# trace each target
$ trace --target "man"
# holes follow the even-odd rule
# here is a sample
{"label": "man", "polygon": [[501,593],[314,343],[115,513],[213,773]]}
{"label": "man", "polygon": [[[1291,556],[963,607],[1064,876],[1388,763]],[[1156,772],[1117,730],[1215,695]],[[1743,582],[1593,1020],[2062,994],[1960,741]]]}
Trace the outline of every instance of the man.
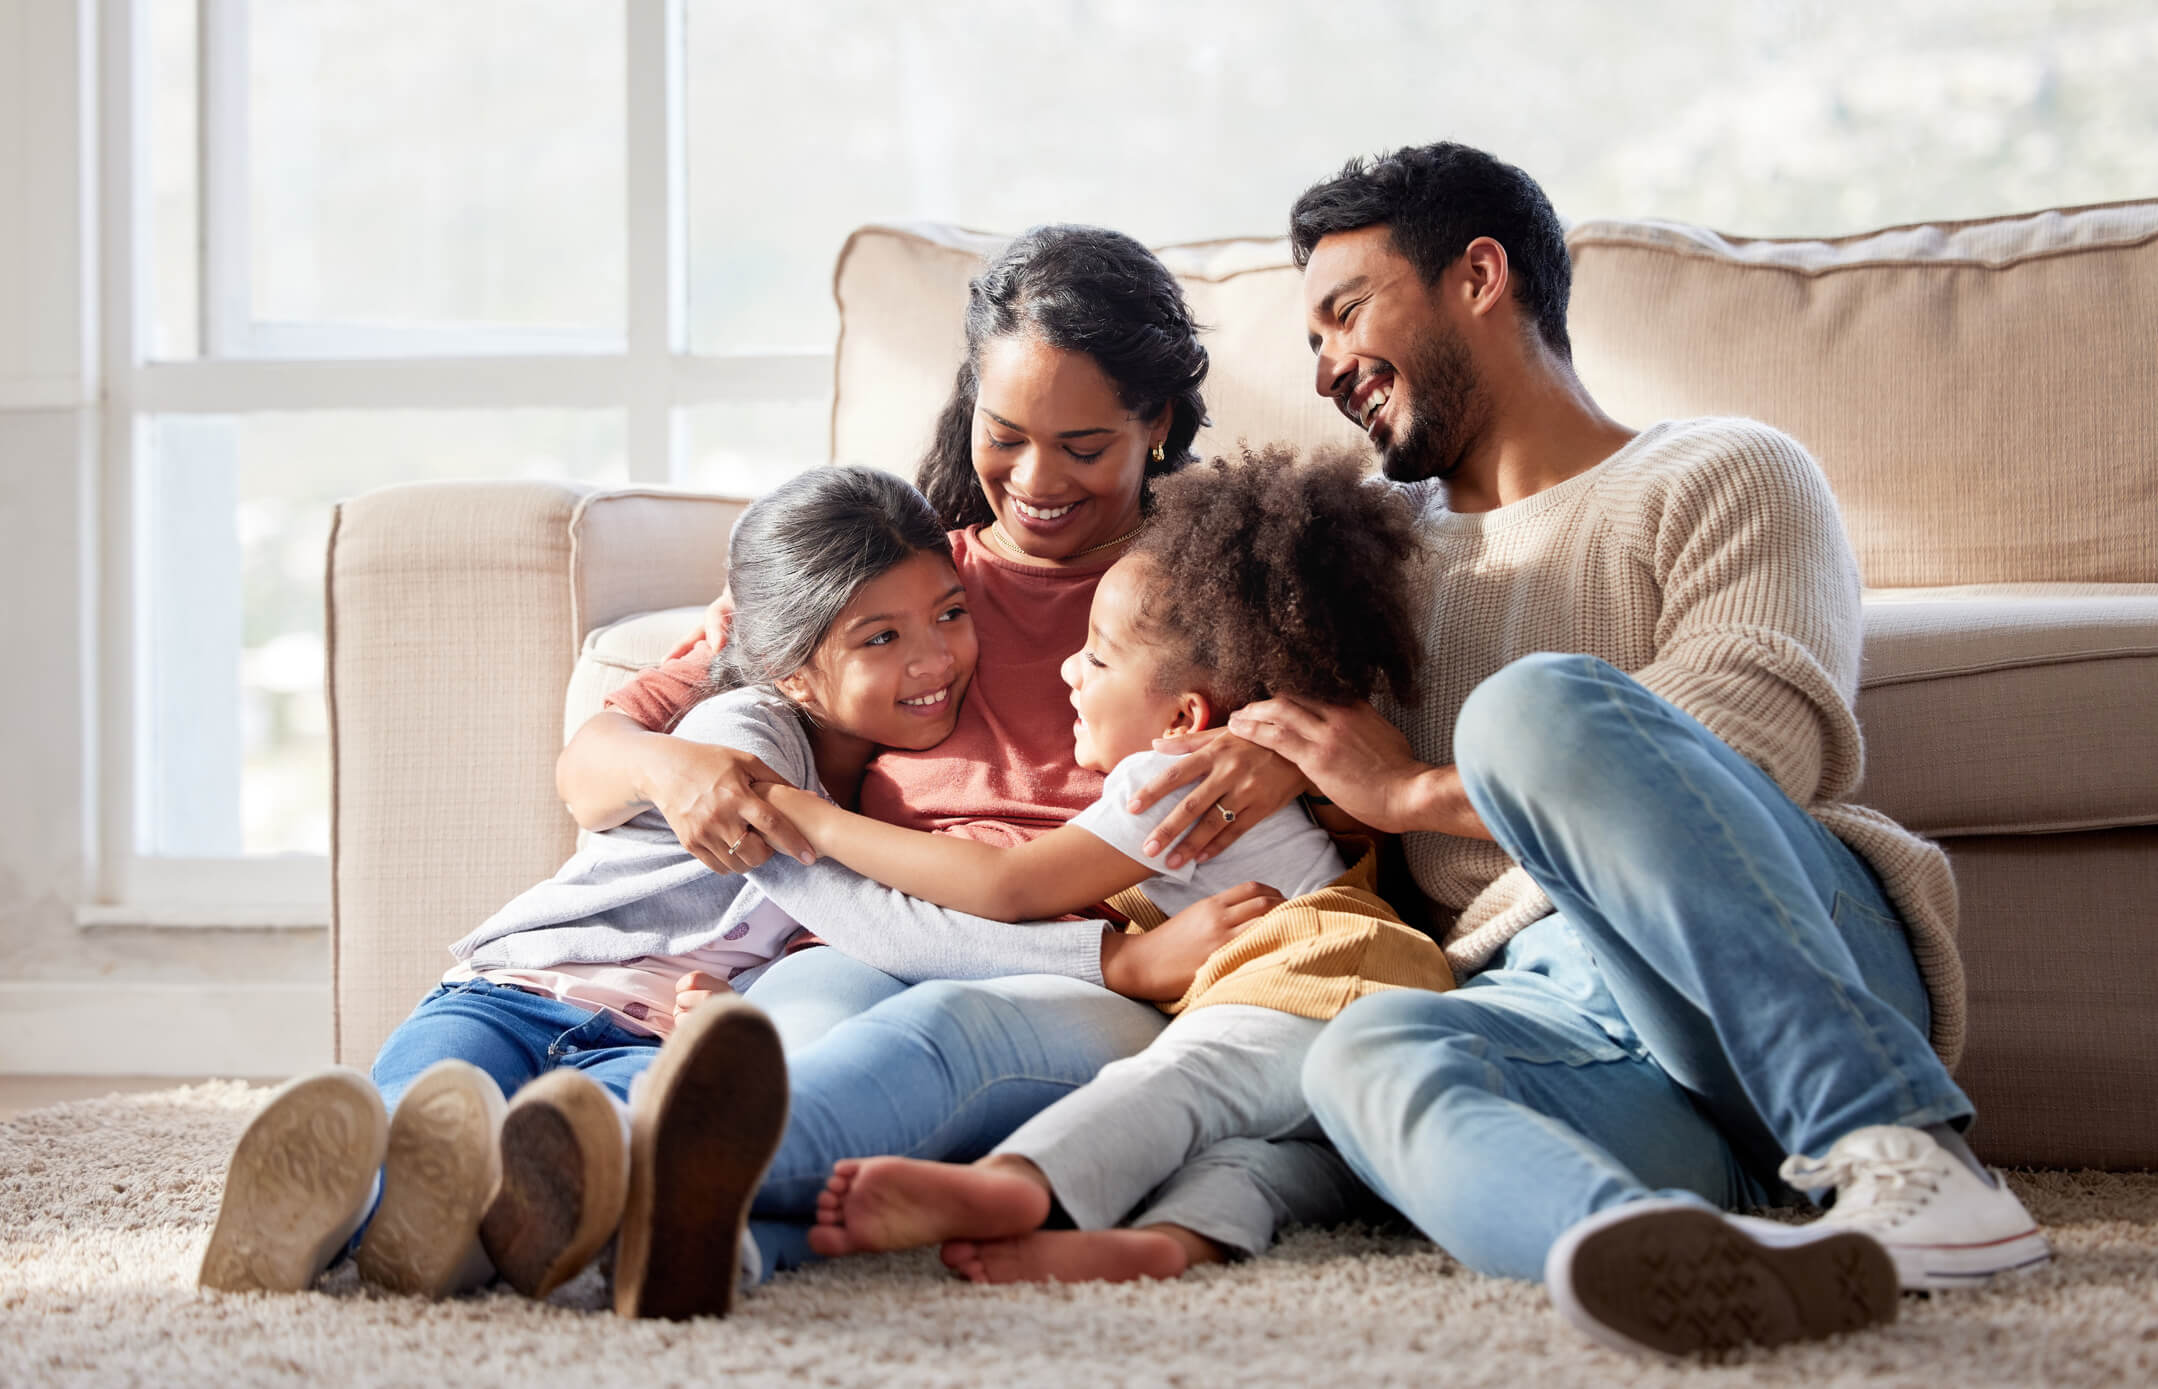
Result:
{"label": "man", "polygon": [[[1750,420],[1669,421],[1638,433],[1602,413],[1573,372],[1565,321],[1571,271],[1558,217],[1533,179],[1481,152],[1444,142],[1350,165],[1297,200],[1291,219],[1320,391],[1368,434],[1389,477],[1421,492],[1430,575],[1424,703],[1387,712],[1273,700],[1236,714],[1229,729],[1296,762],[1319,793],[1376,828],[1400,833],[1418,886],[1454,919],[1443,939],[1463,986],[1447,994],[1395,990],[1354,1004],[1323,1034],[1304,1071],[1313,1109],[1354,1169],[1431,1237],[1478,1271],[1545,1280],[1566,1318],[1603,1343],[1663,1353],[1820,1336],[1894,1318],[1899,1288],[1957,1287],[2051,1257],[2031,1217],[1959,1137],[1974,1111],[1948,1074],[1962,1039],[1962,978],[1953,943],[1954,885],[1939,849],[1843,799],[1858,782],[1859,577],[1823,475],[1794,440]],[[1828,1215],[1794,1228],[1722,1212],[1789,1199],[1791,1186],[1835,1197]]]}

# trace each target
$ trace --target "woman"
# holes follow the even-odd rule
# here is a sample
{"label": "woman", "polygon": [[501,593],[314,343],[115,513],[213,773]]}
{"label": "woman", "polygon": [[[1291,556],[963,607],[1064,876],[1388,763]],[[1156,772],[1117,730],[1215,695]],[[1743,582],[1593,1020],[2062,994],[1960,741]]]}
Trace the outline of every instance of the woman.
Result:
{"label": "woman", "polygon": [[[757,1200],[753,1261],[768,1269],[804,1260],[817,1197],[836,1159],[872,1153],[970,1159],[1109,1062],[1143,1049],[1166,1020],[1139,1000],[1178,997],[1201,960],[1254,903],[1225,903],[1183,938],[1127,937],[1096,922],[954,928],[947,918],[812,856],[798,832],[753,792],[753,782],[784,779],[743,753],[683,745],[657,732],[691,694],[679,670],[663,667],[581,728],[558,763],[558,788],[582,824],[596,829],[651,805],[704,860],[721,871],[745,871],[792,915],[835,947],[792,954],[756,983],[748,997],[786,1016],[794,1115]],[[861,782],[860,809],[885,821],[1009,844],[1058,826],[1101,794],[1101,776],[1075,767],[1062,659],[1083,645],[1093,588],[1140,528],[1150,479],[1184,466],[1201,423],[1207,358],[1175,278],[1136,241],[1101,229],[1052,226],[1022,236],[969,286],[967,353],[918,480],[952,531],[955,562],[968,591],[983,655],[955,733],[932,753],[879,756]],[[1304,787],[1294,766],[1246,744],[1192,793],[1219,807],[1218,824],[1264,819]],[[1266,1167],[1283,1211],[1304,1216],[1309,1193],[1339,1191],[1329,1154],[1301,1145],[1252,1144],[1245,1158]],[[933,975],[897,973],[889,942],[914,932],[939,933],[947,963]],[[649,1237],[712,1248],[715,1233],[688,1222]],[[1198,1190],[1184,1224],[1204,1235],[1214,1220]]]}

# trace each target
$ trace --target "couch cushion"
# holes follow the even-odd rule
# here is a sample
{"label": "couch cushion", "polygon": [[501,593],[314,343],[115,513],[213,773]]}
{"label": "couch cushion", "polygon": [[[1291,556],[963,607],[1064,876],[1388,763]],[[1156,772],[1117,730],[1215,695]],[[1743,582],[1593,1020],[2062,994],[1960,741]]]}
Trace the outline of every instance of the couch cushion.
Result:
{"label": "couch cushion", "polygon": [[701,627],[704,611],[701,607],[680,607],[639,614],[592,630],[587,634],[567,688],[564,712],[564,741],[592,715],[601,711],[605,697],[632,679],[640,671],[664,659],[685,636]]}
{"label": "couch cushion", "polygon": [[1856,797],[1923,833],[1936,836],[2045,832],[2158,823],[2158,718],[2153,718],[2153,694],[2158,691],[2158,585],[2108,586],[2030,585],[1871,592],[1866,598],[1864,663],[1858,712],[1866,739],[1867,772]]}
{"label": "couch cushion", "polygon": [[1815,452],[1831,478],[1868,583],[1882,588],[2000,582],[2158,582],[2158,509],[2150,495],[2158,469],[2158,202],[2139,202],[1952,224],[1904,227],[1831,241],[1745,240],[1676,224],[1598,221],[1578,225],[1569,236],[1577,273],[1569,323],[1582,379],[1609,412],[1636,425],[1669,416],[1741,413],[1787,429]]}

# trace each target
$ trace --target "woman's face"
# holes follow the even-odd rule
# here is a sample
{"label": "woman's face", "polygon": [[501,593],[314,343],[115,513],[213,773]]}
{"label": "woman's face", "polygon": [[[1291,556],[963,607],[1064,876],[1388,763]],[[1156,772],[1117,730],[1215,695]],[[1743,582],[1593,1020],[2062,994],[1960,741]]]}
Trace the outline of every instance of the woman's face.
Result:
{"label": "woman's face", "polygon": [[1028,335],[997,338],[981,347],[972,455],[978,479],[1004,534],[1031,557],[1064,560],[1118,538],[1138,525],[1142,479],[1150,451],[1165,440],[1172,412],[1165,406],[1156,420],[1141,420],[1123,408],[1114,384],[1089,355],[1053,348]]}
{"label": "woman's face", "polygon": [[808,710],[821,726],[884,747],[919,749],[934,746],[950,734],[977,661],[977,641],[965,594],[950,562],[937,553],[918,553],[861,587],[832,624],[808,667],[777,682],[784,693]]}

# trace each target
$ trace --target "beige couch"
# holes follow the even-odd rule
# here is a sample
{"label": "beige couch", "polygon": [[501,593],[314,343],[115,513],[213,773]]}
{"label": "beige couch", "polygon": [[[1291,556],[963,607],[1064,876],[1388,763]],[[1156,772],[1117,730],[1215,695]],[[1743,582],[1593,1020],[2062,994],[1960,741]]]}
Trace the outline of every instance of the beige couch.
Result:
{"label": "beige couch", "polygon": [[[1870,749],[1861,799],[1946,842],[1959,872],[1972,1023],[1960,1075],[1982,1112],[1976,1146],[2001,1163],[2158,1166],[2158,202],[1902,229],[1834,242],[1735,241],[1687,226],[1597,221],[1575,229],[1574,341],[1581,375],[1607,408],[1627,422],[1713,412],[1750,414],[1787,428],[1815,451],[1835,484],[1869,586],[1861,714]],[[606,689],[667,648],[720,585],[726,536],[739,502],[649,491],[592,492],[553,483],[392,487],[340,507],[329,558],[330,691],[335,744],[334,953],[337,1055],[360,1066],[448,962],[442,946],[564,858],[575,834],[551,787],[554,752]],[[964,284],[993,238],[946,229],[867,227],[842,252],[833,457],[910,472],[958,359]],[[1166,249],[1211,337],[1213,427],[1200,445],[1353,438],[1312,391],[1294,271],[1281,241],[1251,239]]]}

